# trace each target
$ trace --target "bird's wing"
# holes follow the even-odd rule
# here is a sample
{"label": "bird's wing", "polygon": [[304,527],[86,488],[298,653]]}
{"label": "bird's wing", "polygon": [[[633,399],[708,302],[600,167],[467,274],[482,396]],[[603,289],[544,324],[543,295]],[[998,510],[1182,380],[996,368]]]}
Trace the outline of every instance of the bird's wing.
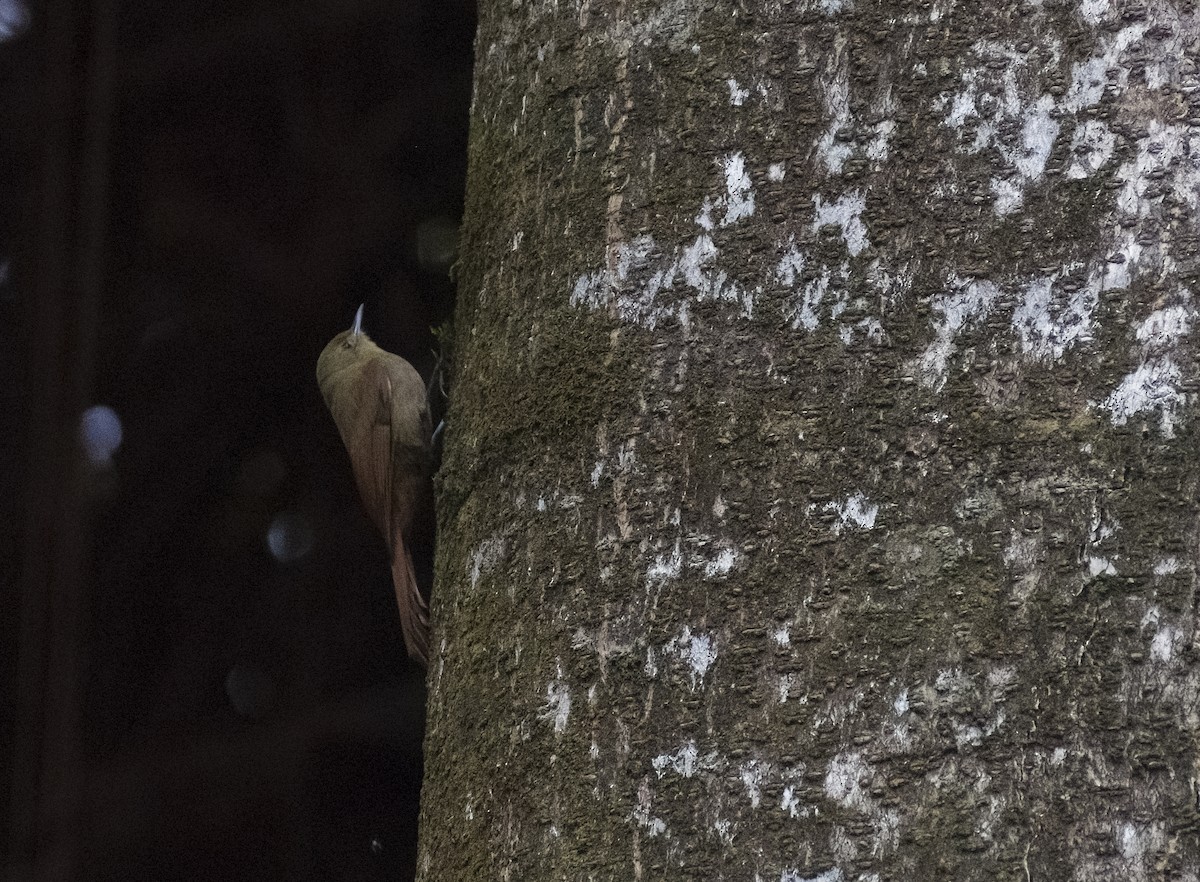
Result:
{"label": "bird's wing", "polygon": [[365,456],[353,457],[355,476],[364,505],[386,541],[389,551],[393,581],[405,643],[409,655],[426,666],[429,653],[429,629],[428,608],[419,590],[404,532],[408,528],[412,513],[405,503],[406,495],[398,503],[395,468],[393,390],[391,377],[382,359],[371,359],[364,367],[361,386],[364,397],[360,403],[360,436],[363,440]]}
{"label": "bird's wing", "polygon": [[382,534],[390,549],[392,545],[393,468],[391,410],[392,387],[387,372],[377,360],[366,361],[357,390],[356,412],[353,422],[353,438],[346,438],[347,447],[351,448],[351,460],[356,481],[362,501],[370,517]]}

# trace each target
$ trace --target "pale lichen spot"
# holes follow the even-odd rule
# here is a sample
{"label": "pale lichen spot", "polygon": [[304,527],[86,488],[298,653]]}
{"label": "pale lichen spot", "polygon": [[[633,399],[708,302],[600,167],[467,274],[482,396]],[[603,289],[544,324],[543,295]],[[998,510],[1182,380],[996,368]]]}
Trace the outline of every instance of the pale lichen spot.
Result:
{"label": "pale lichen spot", "polygon": [[845,807],[863,810],[869,800],[862,788],[862,781],[869,779],[871,772],[870,766],[863,760],[861,753],[853,751],[846,751],[838,754],[830,761],[824,781],[824,791],[827,797]]}
{"label": "pale lichen spot", "polygon": [[727,81],[730,95],[730,104],[733,106],[742,106],[745,101],[749,96],[749,91],[741,87],[735,78],[730,77]]}
{"label": "pale lichen spot", "polygon": [[942,316],[935,324],[936,339],[925,351],[918,361],[918,367],[922,384],[938,392],[947,380],[949,356],[956,350],[955,342],[958,335],[973,322],[987,316],[1000,297],[1000,289],[995,283],[985,280],[971,280],[954,276],[949,281],[951,291],[934,298],[931,307]]}
{"label": "pale lichen spot", "polygon": [[[878,505],[871,503],[863,493],[858,492],[839,502],[835,501],[827,502],[820,506],[820,510],[837,512],[838,519],[833,528],[835,532],[840,533],[847,527],[869,530],[874,528],[879,509]],[[809,504],[808,508],[809,512],[817,510],[817,506]]]}
{"label": "pale lichen spot", "polygon": [[737,553],[728,547],[718,552],[717,556],[704,565],[704,576],[711,579],[727,575],[733,568],[738,559]]}
{"label": "pale lichen spot", "polygon": [[788,673],[779,676],[776,684],[777,699],[780,704],[786,703],[789,699],[792,687],[795,681],[795,674]]}
{"label": "pale lichen spot", "polygon": [[1150,647],[1150,658],[1156,662],[1165,663],[1172,661],[1183,636],[1179,628],[1168,625],[1161,625],[1151,640]]}
{"label": "pale lichen spot", "polygon": [[506,544],[504,540],[499,538],[492,538],[480,542],[471,552],[467,569],[467,573],[472,590],[476,588],[482,576],[490,572],[503,557],[506,549]]}
{"label": "pale lichen spot", "polygon": [[1078,269],[1077,264],[1064,267],[1063,273],[1035,278],[1027,282],[1021,301],[1013,313],[1011,322],[1020,342],[1023,353],[1034,360],[1055,361],[1061,359],[1067,350],[1092,339],[1093,315],[1099,303],[1101,288],[1099,273],[1092,271],[1084,283],[1069,286],[1070,290],[1064,294],[1056,293],[1055,286],[1061,275]]}
{"label": "pale lichen spot", "polygon": [[666,833],[666,824],[662,819],[651,814],[652,796],[648,779],[643,779],[638,789],[638,803],[632,814],[633,820],[646,830],[652,838]]}
{"label": "pale lichen spot", "polygon": [[727,226],[755,213],[755,199],[749,174],[745,166],[745,158],[742,153],[736,152],[724,157],[721,162],[725,177],[726,195],[726,213],[721,222],[721,226]]}
{"label": "pale lichen spot", "polygon": [[1153,312],[1139,324],[1135,332],[1135,338],[1141,343],[1151,346],[1160,346],[1169,345],[1179,338],[1188,335],[1191,331],[1196,312],[1190,302],[1185,304],[1170,306]]}
{"label": "pale lichen spot", "polygon": [[865,197],[861,191],[855,190],[845,194],[832,203],[825,203],[819,194],[813,197],[815,217],[812,226],[813,232],[817,232],[824,226],[832,225],[840,227],[848,251],[853,258],[870,246],[866,227],[861,218],[866,206]]}
{"label": "pale lichen spot", "polygon": [[718,656],[718,649],[712,635],[701,633],[693,634],[689,626],[684,626],[680,635],[669,640],[663,647],[663,653],[667,655],[675,655],[690,669],[691,687],[693,691],[701,684]]}
{"label": "pale lichen spot", "polygon": [[660,779],[669,770],[685,778],[691,778],[696,772],[698,767],[699,753],[695,742],[690,740],[675,752],[668,754],[662,754],[652,759],[651,764]]}
{"label": "pale lichen spot", "polygon": [[1109,576],[1117,574],[1117,570],[1111,561],[1106,558],[1100,556],[1092,555],[1087,559],[1089,576],[1093,578],[1101,576]]}
{"label": "pale lichen spot", "polygon": [[721,839],[727,845],[731,845],[733,841],[733,825],[728,819],[717,818],[713,823],[713,828]]}
{"label": "pale lichen spot", "polygon": [[756,760],[750,760],[742,764],[739,770],[739,777],[753,808],[757,808],[760,804],[762,796],[762,788],[770,770],[769,764]]}
{"label": "pale lichen spot", "polygon": [[1153,567],[1153,573],[1158,576],[1168,575],[1176,573],[1179,569],[1179,562],[1177,558],[1173,557],[1169,557],[1158,560]]}
{"label": "pale lichen spot", "polygon": [[653,647],[647,647],[646,658],[643,668],[643,671],[647,677],[652,678],[656,677],[658,673],[658,669],[656,657]]}
{"label": "pale lichen spot", "polygon": [[786,785],[783,790],[781,801],[780,809],[793,819],[807,817],[812,814],[812,808],[802,804],[795,792],[795,787],[791,785]]}
{"label": "pale lichen spot", "polygon": [[1073,180],[1089,177],[1099,170],[1112,156],[1115,145],[1115,134],[1103,121],[1089,120],[1077,125],[1073,135],[1070,150],[1073,159],[1066,171],[1066,178]]}
{"label": "pale lichen spot", "polygon": [[645,577],[648,584],[653,585],[658,585],[678,579],[682,571],[683,565],[683,560],[680,547],[680,540],[676,539],[672,552],[666,555],[658,555],[648,568]]}
{"label": "pale lichen spot", "polygon": [[820,320],[817,311],[828,291],[832,277],[832,273],[828,268],[824,268],[820,277],[806,284],[798,300],[798,307],[791,317],[791,326],[797,329],[801,327],[810,332],[817,328]]}
{"label": "pale lichen spot", "polygon": [[569,719],[571,708],[571,695],[569,687],[563,678],[563,670],[560,659],[556,665],[556,678],[546,686],[546,699],[538,717],[543,720],[552,720],[555,733],[560,734],[565,731]]}
{"label": "pale lichen spot", "polygon": [[840,133],[851,124],[849,93],[850,85],[848,65],[844,53],[835,51],[830,57],[830,67],[822,81],[825,108],[828,119],[827,127],[816,143],[817,154],[829,174],[840,174],[842,168],[853,152],[853,146],[842,138]]}
{"label": "pale lichen spot", "polygon": [[789,288],[793,287],[806,265],[806,258],[793,241],[789,241],[788,246],[779,260],[775,273],[776,277],[781,284]]}
{"label": "pale lichen spot", "polygon": [[1124,425],[1135,415],[1148,411],[1157,411],[1159,415],[1159,428],[1165,437],[1170,438],[1174,436],[1174,427],[1179,413],[1186,401],[1186,394],[1180,387],[1182,380],[1182,371],[1170,356],[1144,362],[1124,378],[1118,386],[1099,406],[1109,412],[1112,423],[1118,426]]}

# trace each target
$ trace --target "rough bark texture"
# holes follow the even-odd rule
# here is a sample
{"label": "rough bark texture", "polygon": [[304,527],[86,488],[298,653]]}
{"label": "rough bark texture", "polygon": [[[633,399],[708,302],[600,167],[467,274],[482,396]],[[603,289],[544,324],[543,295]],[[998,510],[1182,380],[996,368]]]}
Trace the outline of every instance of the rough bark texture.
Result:
{"label": "rough bark texture", "polygon": [[1200,267],[1200,19],[1192,2],[966,3],[778,2],[513,3],[481,8],[453,399],[442,484],[421,859],[421,879],[992,880],[1198,878],[1198,510],[1196,288]]}

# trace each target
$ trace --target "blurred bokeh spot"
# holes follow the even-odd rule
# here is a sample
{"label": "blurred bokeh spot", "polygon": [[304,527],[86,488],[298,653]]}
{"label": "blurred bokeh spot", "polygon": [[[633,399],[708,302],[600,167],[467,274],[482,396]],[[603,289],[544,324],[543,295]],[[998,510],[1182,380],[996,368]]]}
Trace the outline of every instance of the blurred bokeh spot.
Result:
{"label": "blurred bokeh spot", "polygon": [[19,35],[29,27],[30,21],[30,13],[28,7],[20,0],[0,0],[0,41],[11,39]]}
{"label": "blurred bokeh spot", "polygon": [[123,430],[120,418],[112,408],[104,405],[95,405],[84,411],[80,420],[80,439],[87,457],[92,464],[99,465],[108,463],[115,452],[120,448],[123,438]]}
{"label": "blurred bokeh spot", "polygon": [[281,563],[291,563],[305,557],[312,550],[313,536],[312,526],[302,513],[291,511],[285,511],[276,516],[272,521],[267,531],[266,540],[272,556]]}

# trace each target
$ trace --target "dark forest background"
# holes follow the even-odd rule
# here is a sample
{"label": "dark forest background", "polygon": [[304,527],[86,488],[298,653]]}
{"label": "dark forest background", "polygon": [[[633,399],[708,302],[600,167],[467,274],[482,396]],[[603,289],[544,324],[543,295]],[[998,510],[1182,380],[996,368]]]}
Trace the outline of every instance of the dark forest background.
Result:
{"label": "dark forest background", "polygon": [[[449,315],[453,291],[449,273],[462,202],[474,17],[469,0],[31,2],[2,1],[0,11],[0,432],[0,584],[4,599],[0,628],[5,868],[11,879],[403,879],[413,872],[424,699],[423,678],[404,652],[383,544],[362,512],[337,432],[319,396],[313,373],[318,352],[365,301],[367,332],[429,376],[436,344],[430,332]],[[418,547],[418,566],[428,580],[431,526]]]}

